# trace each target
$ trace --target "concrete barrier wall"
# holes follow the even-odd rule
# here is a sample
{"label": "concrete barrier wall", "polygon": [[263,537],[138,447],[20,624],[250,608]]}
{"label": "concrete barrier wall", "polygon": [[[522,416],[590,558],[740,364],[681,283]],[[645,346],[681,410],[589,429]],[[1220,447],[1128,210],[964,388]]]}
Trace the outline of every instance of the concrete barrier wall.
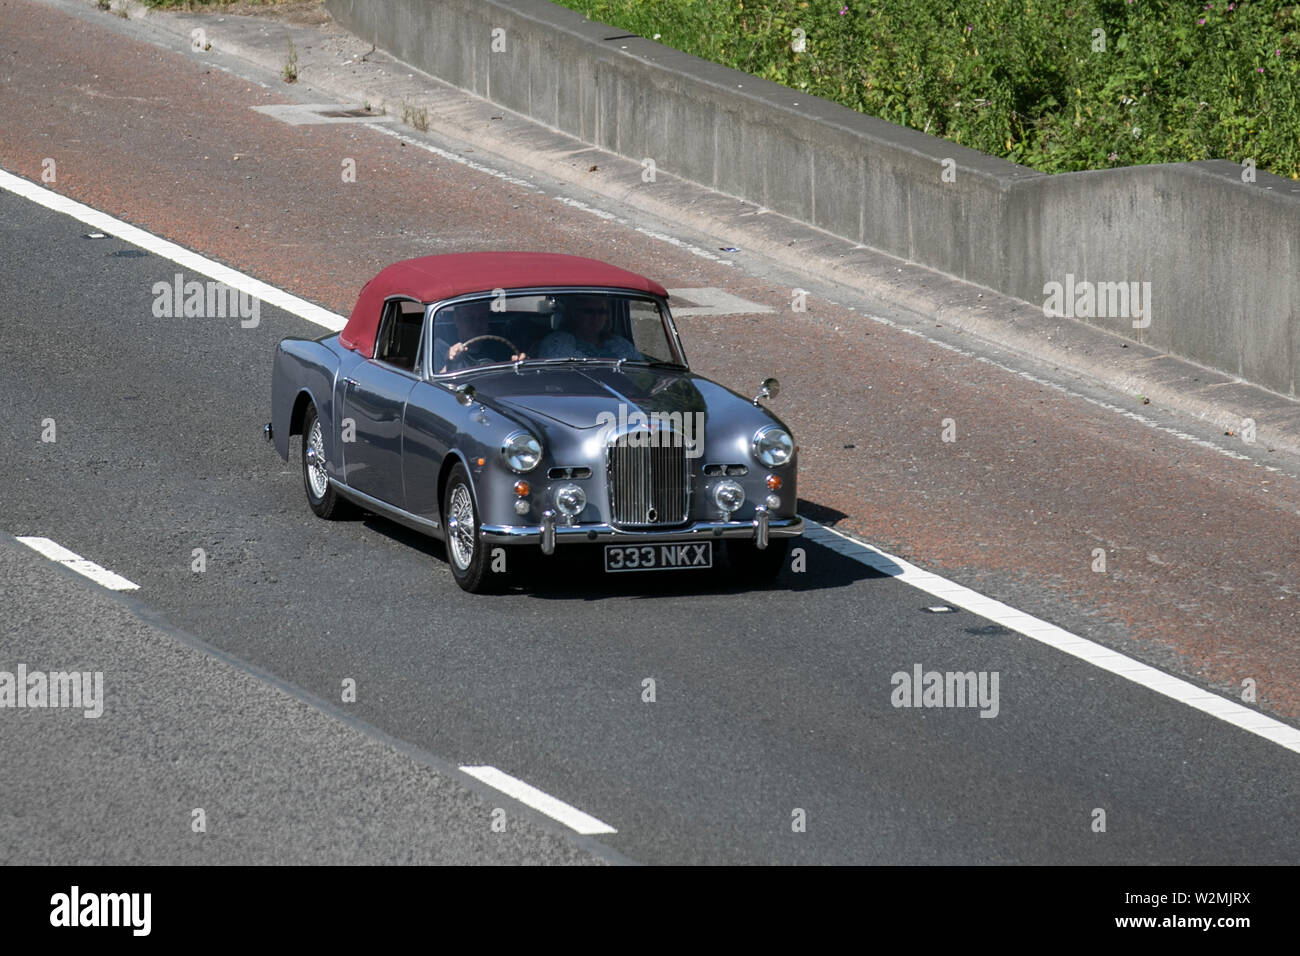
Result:
{"label": "concrete barrier wall", "polygon": [[[653,157],[658,169],[758,204],[857,242],[1042,306],[1045,283],[1150,283],[1150,315],[1075,316],[1294,398],[1300,373],[1300,183],[1257,172],[1255,183],[1243,183],[1238,163],[1223,161],[1161,165],[1048,176],[663,47],[541,0],[325,0],[329,11],[347,29],[431,75],[575,137],[637,161]],[[493,52],[494,30],[504,30],[504,51]],[[945,160],[956,166],[955,182],[942,178]]]}

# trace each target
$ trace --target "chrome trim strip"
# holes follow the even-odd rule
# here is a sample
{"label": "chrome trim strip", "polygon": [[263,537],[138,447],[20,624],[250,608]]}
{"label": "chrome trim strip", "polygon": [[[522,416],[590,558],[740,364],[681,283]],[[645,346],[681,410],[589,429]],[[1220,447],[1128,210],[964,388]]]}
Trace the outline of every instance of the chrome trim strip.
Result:
{"label": "chrome trim strip", "polygon": [[[555,543],[608,542],[640,542],[649,543],[696,540],[705,537],[754,539],[757,531],[756,521],[732,522],[698,522],[687,527],[670,530],[630,531],[615,528],[607,524],[595,524],[554,527]],[[538,526],[517,526],[481,525],[479,533],[483,540],[505,544],[535,544],[542,540],[542,528]],[[800,516],[768,520],[768,537],[796,537],[804,532],[804,522]]]}
{"label": "chrome trim strip", "polygon": [[414,530],[429,534],[441,540],[445,539],[440,522],[418,516],[354,489],[334,478],[328,478],[329,484],[341,495],[357,504]]}

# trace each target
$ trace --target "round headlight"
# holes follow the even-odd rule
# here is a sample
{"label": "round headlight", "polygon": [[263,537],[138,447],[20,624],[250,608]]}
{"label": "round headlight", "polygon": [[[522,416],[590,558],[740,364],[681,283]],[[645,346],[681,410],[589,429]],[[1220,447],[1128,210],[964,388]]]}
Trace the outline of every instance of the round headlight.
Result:
{"label": "round headlight", "polygon": [[541,446],[538,440],[527,432],[519,431],[507,436],[503,444],[502,455],[507,465],[513,470],[520,473],[529,471],[537,466],[541,459]]}
{"label": "round headlight", "polygon": [[760,430],[753,439],[753,454],[764,466],[771,467],[784,465],[791,460],[794,450],[793,438],[785,430],[777,426],[769,426]]}
{"label": "round headlight", "polygon": [[745,499],[745,494],[741,484],[729,479],[718,483],[713,492],[714,500],[720,510],[731,513],[739,509]]}
{"label": "round headlight", "polygon": [[565,484],[560,486],[555,490],[554,495],[557,510],[567,517],[572,517],[581,513],[586,506],[587,501],[585,493],[581,487],[575,484]]}

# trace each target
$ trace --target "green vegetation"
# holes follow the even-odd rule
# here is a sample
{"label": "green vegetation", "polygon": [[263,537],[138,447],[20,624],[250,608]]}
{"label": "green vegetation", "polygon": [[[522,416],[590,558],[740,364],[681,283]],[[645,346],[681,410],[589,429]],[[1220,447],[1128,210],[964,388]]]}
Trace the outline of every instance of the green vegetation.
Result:
{"label": "green vegetation", "polygon": [[1253,160],[1258,168],[1300,180],[1300,6],[1257,0],[907,0],[559,0],[560,4],[618,28],[801,91],[1046,172],[1205,159]]}
{"label": "green vegetation", "polygon": [[427,132],[429,126],[427,108],[415,106],[411,104],[404,104],[402,108],[402,122],[422,132]]}
{"label": "green vegetation", "polygon": [[282,71],[283,80],[287,83],[294,83],[298,78],[298,70],[297,51],[292,39],[288,39],[288,53],[286,61]]}

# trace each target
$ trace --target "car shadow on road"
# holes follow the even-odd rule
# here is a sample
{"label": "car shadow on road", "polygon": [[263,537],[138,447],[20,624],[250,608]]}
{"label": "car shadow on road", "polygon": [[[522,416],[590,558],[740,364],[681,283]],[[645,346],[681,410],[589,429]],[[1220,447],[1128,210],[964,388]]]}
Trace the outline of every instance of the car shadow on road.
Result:
{"label": "car shadow on road", "polygon": [[[794,543],[785,567],[774,580],[746,580],[729,566],[724,552],[720,549],[715,557],[715,566],[707,570],[679,570],[607,573],[603,569],[603,554],[599,547],[579,546],[561,561],[549,561],[541,553],[521,555],[514,585],[535,598],[547,600],[598,600],[608,598],[668,598],[703,595],[723,596],[744,594],[818,591],[851,586],[861,581],[888,577],[882,573],[810,541],[800,539]],[[792,565],[800,566],[803,570],[793,570]]]}
{"label": "car shadow on road", "polygon": [[[605,573],[601,545],[563,545],[549,558],[535,546],[518,546],[504,550],[506,580],[502,592],[546,600],[599,600],[609,598],[668,598],[689,595],[718,595],[818,591],[851,586],[856,583],[890,576],[803,537],[793,540],[785,565],[775,580],[746,579],[729,565],[724,547],[715,540],[713,567],[708,569]],[[442,565],[450,579],[445,544],[374,513],[367,512],[360,518],[366,528],[421,552]],[[801,513],[825,525],[843,516],[837,512],[801,501]]]}

